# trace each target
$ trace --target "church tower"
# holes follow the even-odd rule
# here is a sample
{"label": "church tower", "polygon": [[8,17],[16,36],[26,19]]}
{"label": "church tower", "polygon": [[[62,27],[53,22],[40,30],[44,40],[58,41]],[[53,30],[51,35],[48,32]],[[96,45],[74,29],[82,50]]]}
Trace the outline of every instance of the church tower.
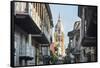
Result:
{"label": "church tower", "polygon": [[63,57],[64,55],[64,28],[60,17],[60,13],[58,17],[57,24],[55,26],[54,39],[56,51],[55,52],[58,57]]}

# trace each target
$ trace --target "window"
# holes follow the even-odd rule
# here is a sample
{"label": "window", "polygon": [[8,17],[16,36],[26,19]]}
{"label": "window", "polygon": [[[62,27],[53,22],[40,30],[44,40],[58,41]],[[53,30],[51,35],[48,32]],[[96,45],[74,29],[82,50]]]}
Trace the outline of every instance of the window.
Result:
{"label": "window", "polygon": [[42,47],[42,54],[44,55],[48,55],[48,47]]}

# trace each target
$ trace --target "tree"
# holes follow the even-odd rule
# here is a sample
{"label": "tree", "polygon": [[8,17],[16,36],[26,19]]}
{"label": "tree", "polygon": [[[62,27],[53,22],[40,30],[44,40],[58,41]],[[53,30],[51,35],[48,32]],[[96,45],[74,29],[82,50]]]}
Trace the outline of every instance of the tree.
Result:
{"label": "tree", "polygon": [[51,62],[52,64],[56,64],[57,58],[56,54],[53,54],[51,50],[50,52],[51,56]]}

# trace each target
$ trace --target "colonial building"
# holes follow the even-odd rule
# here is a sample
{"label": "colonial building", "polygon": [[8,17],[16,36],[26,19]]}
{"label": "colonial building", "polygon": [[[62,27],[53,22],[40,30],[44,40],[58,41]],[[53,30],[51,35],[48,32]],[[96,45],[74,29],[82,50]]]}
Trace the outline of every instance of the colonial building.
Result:
{"label": "colonial building", "polygon": [[[81,48],[80,43],[80,21],[76,21],[74,25],[74,27],[72,31],[68,32],[69,42],[68,49],[69,49],[71,54],[72,54],[73,57],[70,56],[72,62],[70,63],[75,63],[80,62],[80,46]],[[70,54],[69,53],[69,55],[70,55]]]}
{"label": "colonial building", "polygon": [[82,46],[92,46],[96,47],[97,45],[96,41],[97,43],[97,7],[95,6],[89,6],[87,7],[83,6],[79,6],[78,9],[78,15],[81,19],[81,29],[80,27],[81,31],[81,38]]}
{"label": "colonial building", "polygon": [[80,30],[80,42],[81,44],[79,45],[84,46],[82,48],[84,51],[84,56],[87,57],[87,61],[86,62],[98,61],[97,60],[97,6],[78,6],[78,15],[81,19],[80,27],[81,25]]}
{"label": "colonial building", "polygon": [[60,15],[59,15],[57,23],[55,26],[54,38],[54,42],[56,51],[55,52],[56,54],[59,58],[64,56],[64,28],[60,18]]}
{"label": "colonial building", "polygon": [[12,41],[15,41],[10,44],[12,44],[11,49],[11,57],[12,59],[11,66],[23,66],[34,65],[49,64],[49,60],[48,60],[50,56],[50,52],[49,47],[52,41],[52,30],[53,24],[51,11],[49,5],[49,4],[36,3],[26,2],[16,2],[12,1],[11,6],[12,16],[11,14],[12,18]]}
{"label": "colonial building", "polygon": [[75,63],[80,62],[80,46],[81,48],[80,43],[80,21],[76,21],[74,25],[74,30],[73,28],[74,32],[73,33],[74,35],[72,43],[73,41],[72,45],[74,46],[72,46],[74,49],[72,53],[74,55],[75,59],[74,58],[75,62]]}
{"label": "colonial building", "polygon": [[79,21],[75,22],[74,27],[74,29],[72,31],[68,32],[69,39],[69,43],[68,46],[69,52],[66,54],[69,54],[70,57],[70,52],[74,57],[74,59],[70,59],[70,64],[73,60],[73,63],[84,62],[93,62],[97,61],[97,7],[95,6],[78,6],[78,15],[81,19],[81,21]]}

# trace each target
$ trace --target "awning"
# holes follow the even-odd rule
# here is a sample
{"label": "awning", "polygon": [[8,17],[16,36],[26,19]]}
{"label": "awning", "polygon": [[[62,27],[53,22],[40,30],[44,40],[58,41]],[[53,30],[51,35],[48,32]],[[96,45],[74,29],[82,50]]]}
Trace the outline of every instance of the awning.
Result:
{"label": "awning", "polygon": [[41,31],[37,26],[30,16],[27,14],[16,14],[14,17],[14,23],[20,27],[22,29],[29,34],[37,34],[41,33]]}
{"label": "awning", "polygon": [[[32,19],[28,14],[16,14],[14,17],[14,23],[26,32],[26,33],[34,35],[40,35],[38,34],[42,35],[38,37],[36,36],[32,36],[32,38],[36,40],[38,43],[43,44],[49,44],[49,42],[47,38],[43,32],[42,34],[42,32],[35,23]],[[15,27],[16,27],[16,26],[15,25]]]}

